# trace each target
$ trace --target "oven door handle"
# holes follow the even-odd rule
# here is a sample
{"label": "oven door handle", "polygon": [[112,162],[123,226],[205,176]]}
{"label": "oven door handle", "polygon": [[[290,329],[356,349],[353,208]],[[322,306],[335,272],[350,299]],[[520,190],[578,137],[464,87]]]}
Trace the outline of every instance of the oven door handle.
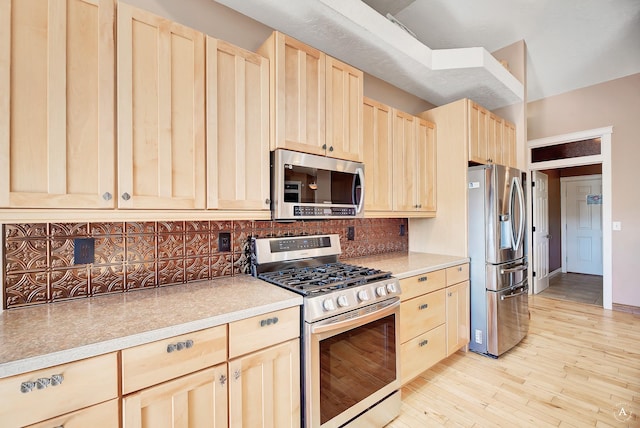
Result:
{"label": "oven door handle", "polygon": [[374,312],[368,313],[364,315],[348,319],[343,321],[331,322],[327,324],[317,323],[320,325],[311,325],[311,334],[318,334],[339,329],[343,329],[347,330],[351,327],[359,326],[394,313],[400,305],[400,301],[398,300],[392,304]]}

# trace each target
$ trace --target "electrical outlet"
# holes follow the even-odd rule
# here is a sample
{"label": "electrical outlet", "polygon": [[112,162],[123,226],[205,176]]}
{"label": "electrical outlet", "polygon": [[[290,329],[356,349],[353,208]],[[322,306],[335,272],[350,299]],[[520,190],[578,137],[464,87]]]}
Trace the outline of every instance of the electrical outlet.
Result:
{"label": "electrical outlet", "polygon": [[399,235],[401,236],[405,236],[405,225],[403,224],[400,225],[400,230]]}
{"label": "electrical outlet", "polygon": [[483,339],[482,331],[478,329],[476,329],[475,332],[475,342],[479,344],[482,344],[483,342],[482,337]]}
{"label": "electrical outlet", "polygon": [[347,238],[349,241],[353,241],[355,238],[355,230],[354,226],[348,226],[347,231]]}
{"label": "electrical outlet", "polygon": [[230,233],[226,232],[221,232],[218,236],[218,250],[221,252],[230,252],[231,250]]}
{"label": "electrical outlet", "polygon": [[91,264],[95,262],[95,238],[75,238],[74,241],[74,265],[83,264]]}

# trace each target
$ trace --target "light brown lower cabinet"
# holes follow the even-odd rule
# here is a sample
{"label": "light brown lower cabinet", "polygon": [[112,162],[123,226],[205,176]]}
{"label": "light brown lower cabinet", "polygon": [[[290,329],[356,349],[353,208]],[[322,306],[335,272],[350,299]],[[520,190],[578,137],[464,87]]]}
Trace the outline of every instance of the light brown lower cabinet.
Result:
{"label": "light brown lower cabinet", "polygon": [[300,427],[300,378],[299,339],[295,339],[230,361],[229,366],[229,419],[231,427]]}
{"label": "light brown lower cabinet", "polygon": [[469,298],[468,263],[402,279],[400,285],[402,292],[400,312],[400,335],[401,381],[404,385],[438,362],[460,349],[466,347],[469,341]]}
{"label": "light brown lower cabinet", "polygon": [[123,428],[189,427],[208,428],[228,427],[227,408],[227,363],[223,364],[175,379],[126,396],[123,400]]}

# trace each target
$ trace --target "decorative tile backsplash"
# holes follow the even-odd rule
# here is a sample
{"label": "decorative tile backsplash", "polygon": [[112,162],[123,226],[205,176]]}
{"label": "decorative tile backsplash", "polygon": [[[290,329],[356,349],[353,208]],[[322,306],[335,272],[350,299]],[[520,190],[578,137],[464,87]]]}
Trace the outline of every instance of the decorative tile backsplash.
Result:
{"label": "decorative tile backsplash", "polygon": [[[361,256],[408,250],[408,234],[399,235],[401,224],[407,230],[407,219],[352,219],[346,220],[300,221],[289,223],[266,221],[183,221],[161,222],[68,223],[8,224],[3,226],[4,264],[5,275],[3,304],[5,309],[98,295],[144,289],[240,274],[249,272],[249,241],[250,237],[293,236],[334,233],[340,235],[342,260]],[[74,242],[75,238],[94,238],[94,263],[74,265]],[[221,231],[231,234],[231,252],[221,252],[218,248],[218,235]],[[355,228],[355,240],[347,241],[347,229],[350,225]]]}

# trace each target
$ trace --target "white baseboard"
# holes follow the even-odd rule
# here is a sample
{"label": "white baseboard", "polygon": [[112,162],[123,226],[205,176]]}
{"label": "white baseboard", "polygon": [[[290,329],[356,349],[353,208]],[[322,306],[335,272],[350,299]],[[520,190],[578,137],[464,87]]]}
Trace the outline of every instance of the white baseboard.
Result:
{"label": "white baseboard", "polygon": [[548,277],[551,278],[562,273],[563,272],[562,268],[559,268],[549,273]]}

